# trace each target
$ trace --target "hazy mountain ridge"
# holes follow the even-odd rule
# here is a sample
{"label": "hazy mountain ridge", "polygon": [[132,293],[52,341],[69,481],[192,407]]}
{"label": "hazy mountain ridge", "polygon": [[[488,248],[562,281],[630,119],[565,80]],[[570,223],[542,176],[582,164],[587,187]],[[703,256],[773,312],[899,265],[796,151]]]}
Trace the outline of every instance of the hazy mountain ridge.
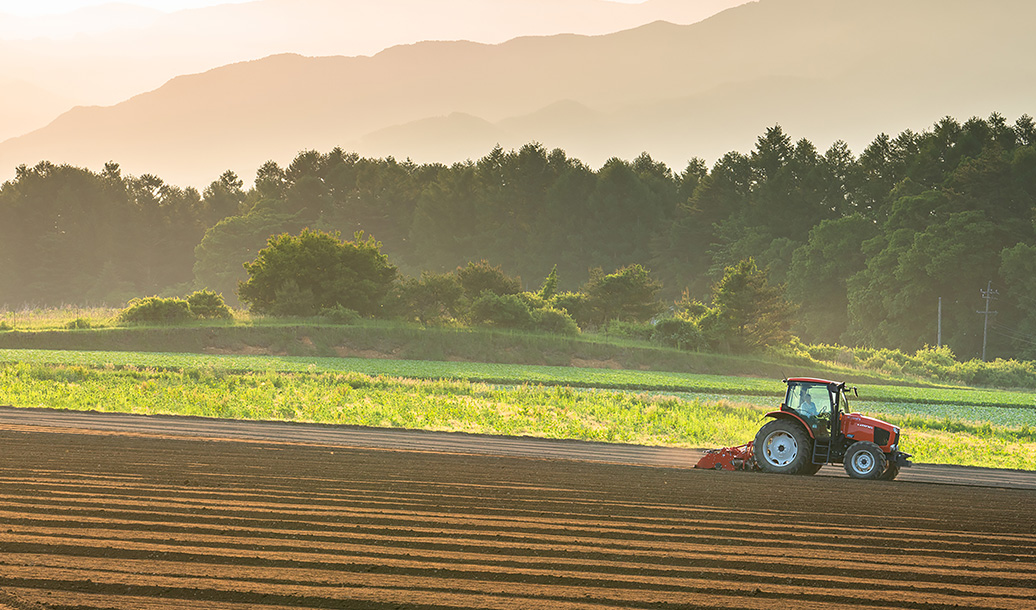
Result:
{"label": "hazy mountain ridge", "polygon": [[[371,55],[393,45],[428,40],[471,40],[495,44],[521,35],[546,35],[563,32],[602,34],[662,19],[689,24],[747,0],[649,0],[641,4],[625,4],[600,0],[446,0],[433,3],[419,0],[258,0],[250,2],[165,13],[115,4],[48,17],[11,17],[0,23],[0,82],[15,80],[28,82],[86,105],[113,104],[158,87],[175,76],[206,71],[227,64],[283,53],[311,55]],[[27,122],[0,115],[0,141],[42,126],[48,121]],[[41,37],[44,32],[56,33],[51,37]]]}
{"label": "hazy mountain ridge", "polygon": [[655,23],[609,35],[525,37],[494,45],[466,42],[424,42],[394,47],[370,57],[308,57],[280,55],[177,78],[159,89],[111,107],[79,110],[35,133],[0,144],[0,168],[46,159],[96,167],[113,158],[132,173],[153,172],[175,183],[205,185],[229,167],[248,179],[261,162],[271,158],[285,162],[301,149],[326,149],[339,145],[362,154],[447,162],[482,156],[498,143],[510,148],[532,140],[559,147],[595,166],[610,156],[632,157],[643,150],[679,169],[693,155],[712,160],[730,150],[748,150],[764,128],[780,122],[793,137],[806,137],[821,147],[845,138],[856,150],[889,127],[924,129],[943,116],[1033,113],[1036,68],[1019,60],[1036,50],[1026,26],[1036,15],[1036,5],[1018,0],[1000,0],[979,6],[962,0],[764,0],[729,10],[692,26]]}

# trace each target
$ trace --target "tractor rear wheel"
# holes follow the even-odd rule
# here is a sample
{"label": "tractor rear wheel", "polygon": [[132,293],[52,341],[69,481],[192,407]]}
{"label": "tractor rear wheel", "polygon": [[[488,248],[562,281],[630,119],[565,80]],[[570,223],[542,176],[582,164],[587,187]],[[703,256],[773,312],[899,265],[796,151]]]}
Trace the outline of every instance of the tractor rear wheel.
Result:
{"label": "tractor rear wheel", "polygon": [[760,468],[767,472],[783,474],[795,474],[812,465],[812,441],[800,424],[784,419],[778,419],[769,422],[760,429],[755,438],[753,446],[754,457]]}
{"label": "tractor rear wheel", "polygon": [[881,450],[879,446],[874,443],[866,441],[861,441],[851,445],[845,455],[843,461],[846,472],[851,478],[866,479],[878,479],[884,474],[887,468],[887,460],[885,455]]}
{"label": "tractor rear wheel", "polygon": [[800,470],[797,474],[810,476],[814,475],[823,467],[823,463],[820,464],[812,463],[812,460],[807,460],[807,461]]}

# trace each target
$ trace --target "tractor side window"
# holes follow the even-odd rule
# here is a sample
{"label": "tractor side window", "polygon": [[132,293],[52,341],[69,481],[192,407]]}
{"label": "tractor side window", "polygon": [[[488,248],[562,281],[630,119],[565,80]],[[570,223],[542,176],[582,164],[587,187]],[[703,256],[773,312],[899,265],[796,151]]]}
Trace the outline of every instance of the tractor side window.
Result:
{"label": "tractor side window", "polygon": [[787,406],[791,409],[798,411],[799,409],[801,394],[797,389],[798,386],[789,386],[789,390],[785,401]]}

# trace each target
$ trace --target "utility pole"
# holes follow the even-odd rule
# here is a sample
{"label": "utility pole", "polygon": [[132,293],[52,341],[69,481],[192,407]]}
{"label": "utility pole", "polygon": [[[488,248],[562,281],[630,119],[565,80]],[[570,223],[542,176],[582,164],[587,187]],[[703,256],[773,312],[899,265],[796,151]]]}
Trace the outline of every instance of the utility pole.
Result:
{"label": "utility pole", "polygon": [[997,315],[998,311],[989,311],[990,301],[994,299],[999,293],[991,288],[991,281],[989,281],[987,285],[987,289],[981,292],[982,296],[986,301],[985,311],[977,311],[977,313],[985,316],[984,321],[983,343],[982,352],[982,360],[986,362],[986,352],[988,325],[989,315]]}
{"label": "utility pole", "polygon": [[941,348],[941,329],[942,307],[942,298],[941,295],[938,299],[938,309],[937,332],[937,348]]}

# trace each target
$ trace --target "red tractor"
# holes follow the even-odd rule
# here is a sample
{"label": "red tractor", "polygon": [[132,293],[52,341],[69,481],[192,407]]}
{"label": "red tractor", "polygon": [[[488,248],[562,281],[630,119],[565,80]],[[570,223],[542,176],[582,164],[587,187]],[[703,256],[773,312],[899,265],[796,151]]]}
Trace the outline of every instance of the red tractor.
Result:
{"label": "red tractor", "polygon": [[899,451],[900,429],[886,422],[849,412],[848,395],[850,391],[856,394],[856,388],[847,388],[845,383],[812,378],[791,378],[785,380],[787,393],[779,411],[770,412],[765,416],[774,418],[760,428],[753,442],[741,446],[708,451],[695,467],[734,470],[743,469],[788,474],[814,474],[826,463],[842,463],[849,476],[854,478],[892,480],[898,475],[901,467],[911,466],[910,455]]}

